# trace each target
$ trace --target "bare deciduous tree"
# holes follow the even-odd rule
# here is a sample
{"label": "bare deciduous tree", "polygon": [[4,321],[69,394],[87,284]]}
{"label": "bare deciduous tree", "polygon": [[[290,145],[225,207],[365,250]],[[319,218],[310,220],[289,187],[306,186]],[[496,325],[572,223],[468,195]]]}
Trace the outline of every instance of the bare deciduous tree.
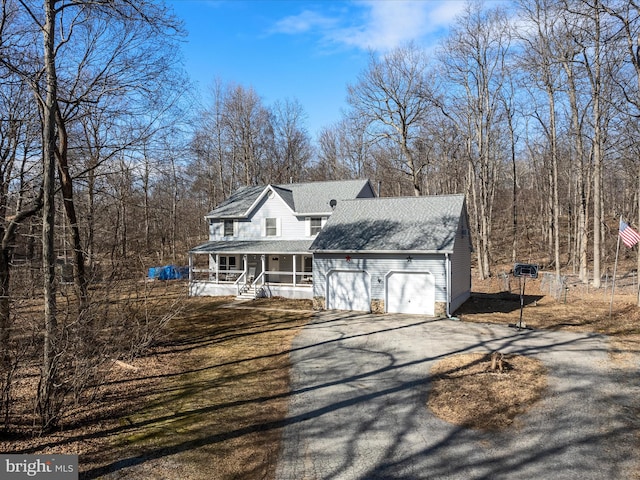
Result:
{"label": "bare deciduous tree", "polygon": [[562,82],[560,63],[557,59],[555,43],[558,37],[554,23],[560,21],[553,4],[544,0],[534,0],[530,5],[523,5],[527,18],[534,26],[534,33],[521,37],[525,45],[522,62],[523,67],[530,72],[530,76],[545,93],[547,108],[546,115],[542,116],[536,112],[533,116],[538,120],[548,142],[549,146],[549,160],[550,166],[548,179],[551,193],[549,200],[550,211],[549,236],[552,246],[553,263],[558,281],[561,274],[560,247],[560,215],[558,171],[559,169],[558,148],[557,109],[556,105],[559,86]]}
{"label": "bare deciduous tree", "polygon": [[471,211],[475,233],[477,261],[480,279],[491,275],[492,216],[497,177],[496,170],[503,155],[497,149],[500,143],[497,135],[502,107],[502,91],[507,73],[506,65],[511,43],[511,27],[505,12],[500,9],[483,10],[482,4],[470,4],[454,26],[441,52],[441,60],[446,76],[447,113],[454,120],[459,130],[466,136],[467,156],[469,163],[469,181]]}
{"label": "bare deciduous tree", "polygon": [[298,181],[305,180],[313,151],[305,125],[306,115],[300,103],[296,100],[276,101],[271,108],[265,106],[254,89],[232,84],[226,85],[215,79],[212,89],[211,103],[201,113],[193,134],[190,147],[195,156],[189,169],[203,178],[196,179],[194,185],[200,192],[204,187],[212,209],[214,203],[220,202],[239,186],[272,183],[285,183],[293,180]]}
{"label": "bare deciduous tree", "polygon": [[422,188],[421,174],[425,165],[421,160],[418,151],[421,138],[421,125],[428,121],[428,115],[433,106],[428,75],[428,62],[423,50],[411,44],[392,51],[379,59],[372,53],[366,70],[360,75],[357,83],[348,87],[348,102],[361,117],[369,123],[368,132],[377,141],[390,141],[396,144],[401,154],[400,167],[411,181],[415,195],[420,195]]}
{"label": "bare deciduous tree", "polygon": [[276,101],[272,109],[272,118],[274,134],[274,144],[275,150],[272,161],[272,167],[271,182],[276,182],[300,181],[303,177],[308,166],[313,152],[308,134],[304,126],[306,115],[300,101],[286,99],[282,101]]}
{"label": "bare deciduous tree", "polygon": [[45,308],[43,357],[38,402],[42,429],[49,428],[57,422],[63,394],[60,389],[61,341],[57,316],[56,291],[55,210],[56,166],[59,174],[65,212],[71,228],[74,257],[74,274],[80,317],[87,306],[87,281],[85,273],[85,253],[82,245],[74,195],[74,188],[69,153],[69,128],[84,103],[95,104],[110,96],[142,94],[159,81],[171,55],[171,50],[158,49],[158,45],[176,25],[163,8],[151,2],[122,0],[98,0],[71,2],[46,0],[41,4],[35,0],[19,0],[20,10],[18,21],[22,27],[19,35],[42,36],[42,48],[21,51],[19,40],[5,66],[17,73],[30,88],[42,111],[43,205],[42,209],[43,225],[42,236]]}

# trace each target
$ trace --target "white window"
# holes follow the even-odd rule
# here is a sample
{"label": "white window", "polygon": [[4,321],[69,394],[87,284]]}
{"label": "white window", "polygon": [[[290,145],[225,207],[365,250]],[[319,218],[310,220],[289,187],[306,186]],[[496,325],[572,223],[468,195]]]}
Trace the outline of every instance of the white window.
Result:
{"label": "white window", "polygon": [[236,257],[234,256],[220,256],[219,259],[219,270],[223,271],[228,270],[235,270],[236,268]]}
{"label": "white window", "polygon": [[306,229],[306,236],[314,236],[318,234],[322,229],[327,221],[327,217],[305,217]]}
{"label": "white window", "polygon": [[278,234],[278,230],[277,225],[278,223],[276,218],[266,218],[265,221],[265,236],[277,236]]}
{"label": "white window", "polygon": [[309,273],[312,272],[312,257],[305,256],[303,262],[303,270],[305,273]]}
{"label": "white window", "polygon": [[310,235],[316,235],[321,231],[322,227],[322,218],[318,217],[315,217],[310,219]]}
{"label": "white window", "polygon": [[224,236],[234,236],[235,234],[235,223],[237,223],[233,220],[224,220]]}

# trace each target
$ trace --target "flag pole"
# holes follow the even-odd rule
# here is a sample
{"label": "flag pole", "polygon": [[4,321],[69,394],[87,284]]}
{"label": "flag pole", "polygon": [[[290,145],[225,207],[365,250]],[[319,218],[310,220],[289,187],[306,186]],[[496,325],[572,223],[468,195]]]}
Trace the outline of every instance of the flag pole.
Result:
{"label": "flag pole", "polygon": [[614,296],[617,267],[619,251],[620,241],[620,226],[622,222],[622,216],[621,214],[619,224],[619,231],[617,241],[616,254],[615,259],[613,276],[612,283],[612,288],[610,306],[609,315],[610,319],[612,315],[612,308]]}

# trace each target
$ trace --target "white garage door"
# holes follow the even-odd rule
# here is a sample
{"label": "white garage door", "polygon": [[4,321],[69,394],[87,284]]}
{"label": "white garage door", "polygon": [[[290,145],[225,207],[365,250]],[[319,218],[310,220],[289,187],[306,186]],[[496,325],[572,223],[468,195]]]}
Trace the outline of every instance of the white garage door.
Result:
{"label": "white garage door", "polygon": [[430,315],[434,315],[435,301],[435,287],[434,278],[432,274],[425,272],[395,272],[390,274],[387,278],[386,286],[387,290],[387,311],[391,313],[423,314]]}
{"label": "white garage door", "polygon": [[328,290],[327,297],[328,309],[366,311],[370,311],[370,294],[369,275],[363,271],[331,271],[328,276]]}

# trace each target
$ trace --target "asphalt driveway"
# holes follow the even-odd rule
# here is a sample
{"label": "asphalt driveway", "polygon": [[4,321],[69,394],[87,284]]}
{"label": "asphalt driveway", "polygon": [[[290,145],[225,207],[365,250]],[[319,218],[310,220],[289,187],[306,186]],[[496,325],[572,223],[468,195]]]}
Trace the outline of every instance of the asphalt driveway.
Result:
{"label": "asphalt driveway", "polygon": [[[277,474],[278,480],[355,479],[630,479],[638,458],[637,411],[632,407],[640,396],[640,380],[637,367],[633,372],[613,368],[608,358],[606,337],[598,335],[561,332],[517,330],[505,326],[465,323],[454,320],[395,315],[374,315],[322,312],[296,338],[292,355],[293,370],[292,393]],[[460,428],[438,419],[426,409],[430,367],[439,359],[452,354],[493,350],[534,356],[544,362],[549,370],[549,393],[536,407],[521,417],[520,425],[505,431],[488,433]]]}

